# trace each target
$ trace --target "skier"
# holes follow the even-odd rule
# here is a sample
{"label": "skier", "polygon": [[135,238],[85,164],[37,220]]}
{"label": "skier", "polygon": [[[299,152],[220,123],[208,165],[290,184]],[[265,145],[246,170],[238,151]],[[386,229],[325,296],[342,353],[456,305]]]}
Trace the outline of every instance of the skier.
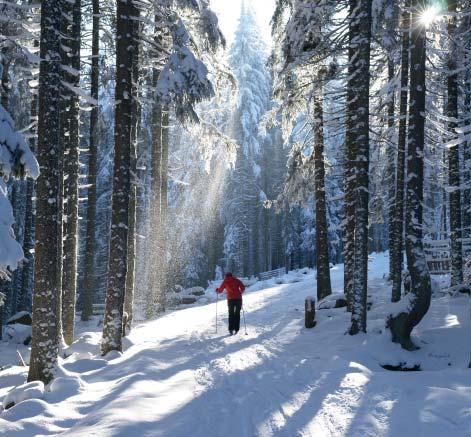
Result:
{"label": "skier", "polygon": [[245,288],[244,284],[237,278],[232,275],[232,273],[226,273],[225,278],[219,288],[216,288],[216,293],[221,294],[226,288],[227,292],[227,297],[229,316],[229,324],[228,329],[231,335],[238,333],[240,326],[240,313],[242,306],[242,293],[244,292]]}

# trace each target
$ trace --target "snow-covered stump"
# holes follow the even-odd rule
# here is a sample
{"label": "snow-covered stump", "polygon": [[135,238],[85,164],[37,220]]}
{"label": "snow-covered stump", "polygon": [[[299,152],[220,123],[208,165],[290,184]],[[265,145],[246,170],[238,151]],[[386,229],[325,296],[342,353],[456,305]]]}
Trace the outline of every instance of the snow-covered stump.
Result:
{"label": "snow-covered stump", "polygon": [[31,399],[41,399],[44,397],[45,389],[44,383],[40,381],[33,381],[19,386],[9,391],[6,395],[3,400],[3,409],[6,410],[21,402]]}
{"label": "snow-covered stump", "polygon": [[309,296],[305,299],[305,327],[309,329],[315,327],[316,323],[315,318],[315,299]]}

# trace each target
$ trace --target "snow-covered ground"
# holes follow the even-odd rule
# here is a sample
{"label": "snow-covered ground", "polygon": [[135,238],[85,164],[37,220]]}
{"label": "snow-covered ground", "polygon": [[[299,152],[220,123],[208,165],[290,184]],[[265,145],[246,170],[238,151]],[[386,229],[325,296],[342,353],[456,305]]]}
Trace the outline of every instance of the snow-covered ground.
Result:
{"label": "snow-covered ground", "polygon": [[[124,355],[112,354],[104,358],[98,355],[99,331],[85,333],[73,347],[74,354],[62,362],[61,376],[41,399],[27,400],[0,414],[0,435],[15,436],[51,435],[61,434],[73,436],[202,436],[367,436],[471,436],[471,369],[467,368],[471,346],[470,302],[468,296],[435,298],[428,314],[414,333],[421,350],[410,353],[391,343],[383,324],[391,288],[384,279],[388,261],[385,254],[377,254],[370,263],[370,291],[369,334],[352,337],[345,334],[348,324],[348,316],[344,308],[317,311],[317,326],[309,331],[304,328],[304,297],[315,294],[315,273],[286,275],[284,284],[258,283],[249,288],[244,301],[248,335],[226,336],[226,309],[223,301],[218,303],[219,329],[215,332],[215,303],[197,305],[170,313],[156,320],[136,325],[127,340]],[[24,383],[26,371],[16,365],[0,372],[0,401],[12,387]],[[17,360],[15,347],[4,344],[0,346],[0,366]],[[422,372],[396,372],[384,370],[381,364],[412,366],[419,363]],[[332,269],[334,292],[341,293],[343,272],[340,266]]]}

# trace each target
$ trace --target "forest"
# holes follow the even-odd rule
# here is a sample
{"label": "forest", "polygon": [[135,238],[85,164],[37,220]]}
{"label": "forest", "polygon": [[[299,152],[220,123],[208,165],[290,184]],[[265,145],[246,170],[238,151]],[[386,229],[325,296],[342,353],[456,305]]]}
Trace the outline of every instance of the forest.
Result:
{"label": "forest", "polygon": [[[217,420],[212,412],[198,435],[300,435],[313,436],[422,435],[471,435],[471,344],[471,1],[465,0],[59,0],[0,0],[0,356],[0,435],[89,435],[92,428],[100,435],[187,435],[205,411],[201,399],[215,406],[227,395],[235,405],[247,401],[240,419]],[[235,341],[229,313],[230,338],[217,336],[226,314],[220,296],[229,273],[241,279],[241,332]],[[122,389],[134,407],[125,421],[110,382],[141,374]],[[291,395],[270,392],[285,368],[271,362],[274,355],[303,372],[280,389]],[[413,402],[399,389],[410,374],[389,371],[421,371]],[[307,408],[324,376],[345,379],[327,382],[316,413]],[[277,413],[251,411],[261,401],[251,389],[256,386]],[[362,385],[374,387],[372,373],[391,389],[367,394]],[[153,413],[137,406],[147,396],[164,409]],[[319,380],[312,380],[319,356],[327,367]],[[394,414],[378,400],[378,396],[405,409]],[[375,425],[356,405],[369,405],[375,412]],[[448,371],[437,383],[448,395],[433,390],[437,372]],[[110,383],[101,399],[92,384]],[[231,388],[231,375],[244,381],[243,388]],[[186,370],[194,375],[196,389],[181,374]],[[40,401],[29,413],[20,404]],[[313,311],[317,321],[308,326],[307,313]],[[346,395],[343,384],[348,375],[353,378]],[[252,375],[247,369],[258,366],[266,370]],[[408,416],[407,406],[422,413]],[[454,418],[442,421],[439,411]]]}

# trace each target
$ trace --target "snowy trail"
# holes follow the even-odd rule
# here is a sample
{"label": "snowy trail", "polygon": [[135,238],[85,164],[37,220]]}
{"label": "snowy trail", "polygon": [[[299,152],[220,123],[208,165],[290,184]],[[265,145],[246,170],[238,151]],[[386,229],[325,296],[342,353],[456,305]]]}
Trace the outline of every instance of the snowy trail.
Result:
{"label": "snowy trail", "polygon": [[[75,392],[65,389],[47,394],[46,402],[38,400],[27,401],[0,415],[0,435],[130,436],[321,436],[394,436],[398,435],[435,436],[471,436],[471,387],[468,369],[463,368],[469,352],[469,304],[465,299],[434,305],[418,334],[424,348],[411,357],[421,362],[424,372],[387,372],[378,365],[385,360],[411,360],[410,355],[390,344],[388,334],[378,333],[382,326],[387,287],[382,277],[387,260],[379,254],[371,264],[371,292],[379,297],[369,314],[371,330],[370,334],[353,337],[343,335],[348,325],[348,317],[342,309],[317,311],[318,326],[311,331],[304,328],[303,302],[306,295],[315,295],[315,279],[312,273],[303,277],[301,282],[279,285],[257,291],[249,291],[245,297],[248,335],[224,336],[226,319],[225,303],[219,302],[219,335],[214,330],[215,303],[174,312],[159,319],[136,326],[128,339],[126,352],[121,356],[68,359],[63,364],[69,375],[82,378],[83,388]],[[333,272],[333,290],[341,292],[343,271],[337,267]],[[94,333],[93,340],[98,343],[100,333]]]}

